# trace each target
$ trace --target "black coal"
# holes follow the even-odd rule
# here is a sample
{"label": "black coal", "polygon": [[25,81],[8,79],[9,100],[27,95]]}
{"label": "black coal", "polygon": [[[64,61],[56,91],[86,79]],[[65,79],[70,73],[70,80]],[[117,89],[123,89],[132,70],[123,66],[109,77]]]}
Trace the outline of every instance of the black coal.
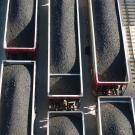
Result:
{"label": "black coal", "polygon": [[51,29],[51,51],[51,61],[50,59],[51,64],[50,67],[51,73],[66,73],[70,72],[74,65],[76,60],[76,32],[75,34],[76,28],[76,20],[75,16],[76,16],[75,0],[52,0],[51,3],[51,25],[50,23]]}
{"label": "black coal", "polygon": [[36,0],[10,0],[9,13],[8,19],[7,32],[7,42],[8,46],[15,46],[19,47],[28,46],[28,47],[33,45],[34,37],[34,14],[34,7],[35,9],[34,2]]}
{"label": "black coal", "polygon": [[97,62],[99,78],[100,81],[125,81],[126,73],[125,56],[123,46],[121,31],[120,27],[120,23],[118,13],[118,9],[117,5],[116,0],[93,0],[93,14],[94,20],[95,36],[96,50],[97,58]]}
{"label": "black coal", "polygon": [[[130,116],[132,116],[132,113],[130,112],[129,105],[128,106],[123,104],[124,105],[120,104],[119,104],[118,108],[117,105],[108,103],[103,103],[105,104],[101,104],[101,115],[102,125],[103,135],[132,135],[134,134],[132,129],[133,123],[131,124],[132,121]],[[128,112],[128,116],[127,114]]]}
{"label": "black coal", "polygon": [[[82,135],[82,123],[79,121],[78,121],[79,119],[74,117],[68,116],[58,116],[50,118],[49,125],[49,131],[50,135]],[[81,131],[79,131],[80,129]]]}
{"label": "black coal", "polygon": [[81,93],[80,77],[78,76],[66,76],[64,77],[51,77],[50,82],[50,94],[59,95],[80,95]]}
{"label": "black coal", "polygon": [[1,115],[2,121],[0,134],[3,135],[27,135],[28,133],[28,115],[30,95],[31,83],[31,78],[28,70],[25,66],[21,65],[9,65],[11,66],[6,66],[4,69],[3,79],[2,86],[2,106]]}

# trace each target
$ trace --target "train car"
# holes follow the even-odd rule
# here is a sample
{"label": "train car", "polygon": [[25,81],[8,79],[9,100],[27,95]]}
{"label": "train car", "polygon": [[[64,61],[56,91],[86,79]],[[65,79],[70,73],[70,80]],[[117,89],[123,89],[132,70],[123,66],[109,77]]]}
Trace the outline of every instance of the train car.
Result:
{"label": "train car", "polygon": [[92,88],[94,95],[123,95],[124,92],[129,82],[129,73],[127,61],[127,57],[126,48],[124,42],[124,33],[122,29],[122,21],[120,13],[120,5],[119,0],[89,0],[89,10],[90,20],[91,40],[92,60]]}
{"label": "train car", "polygon": [[29,61],[19,60],[21,61],[13,60],[3,60],[1,66],[0,86],[0,134],[10,134],[25,134],[34,135],[34,129],[35,111],[35,88],[36,68],[36,62],[34,61]]}
{"label": "train car", "polygon": [[135,134],[135,117],[134,106],[133,99],[132,97],[124,96],[100,96],[98,99],[98,135],[102,135],[111,134],[109,135],[127,134],[131,135]]}
{"label": "train car", "polygon": [[49,0],[49,9],[48,18],[49,16],[48,23],[49,28],[48,37],[48,96],[51,98],[79,98],[83,96],[83,92],[82,73],[82,69],[81,50],[80,27],[79,14],[79,2],[78,0],[68,1],[64,1],[64,0],[60,2],[58,0],[54,1],[53,0]]}
{"label": "train car", "polygon": [[[7,54],[11,54],[30,53],[35,53],[35,52],[37,45],[37,24],[38,6],[38,0],[29,1],[24,1],[24,3],[17,1],[8,0],[7,3],[6,19],[5,24],[4,37],[3,44],[3,48]],[[30,5],[27,5],[28,4]]]}

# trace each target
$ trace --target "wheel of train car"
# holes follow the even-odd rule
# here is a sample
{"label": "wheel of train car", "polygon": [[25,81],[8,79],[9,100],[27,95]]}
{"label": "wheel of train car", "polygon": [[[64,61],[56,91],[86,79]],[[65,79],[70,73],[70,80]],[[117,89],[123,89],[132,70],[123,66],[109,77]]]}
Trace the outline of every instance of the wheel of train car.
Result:
{"label": "wheel of train car", "polygon": [[31,79],[30,74],[28,70],[25,66],[21,65],[12,65],[4,67],[3,73],[2,90],[2,100],[1,98],[2,106],[1,115],[1,119],[2,123],[0,133],[2,135],[28,135],[28,119],[29,109],[30,95],[31,83]]}

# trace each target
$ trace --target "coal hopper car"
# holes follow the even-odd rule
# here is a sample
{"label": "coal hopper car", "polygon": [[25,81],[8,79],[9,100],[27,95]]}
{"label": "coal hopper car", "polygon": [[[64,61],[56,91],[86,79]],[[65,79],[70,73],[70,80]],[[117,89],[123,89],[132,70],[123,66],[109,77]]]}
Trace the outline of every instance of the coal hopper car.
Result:
{"label": "coal hopper car", "polygon": [[89,8],[91,36],[92,64],[92,85],[93,93],[96,95],[123,95],[124,92],[129,82],[129,76],[127,63],[127,59],[126,48],[124,42],[124,34],[122,28],[122,19],[120,13],[120,5],[119,0],[89,0]]}

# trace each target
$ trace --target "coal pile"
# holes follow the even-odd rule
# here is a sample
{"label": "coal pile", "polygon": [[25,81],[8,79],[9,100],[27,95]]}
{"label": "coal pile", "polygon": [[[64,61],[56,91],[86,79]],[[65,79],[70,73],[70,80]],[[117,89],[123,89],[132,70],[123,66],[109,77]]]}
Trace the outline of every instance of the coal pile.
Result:
{"label": "coal pile", "polygon": [[79,95],[81,94],[80,77],[78,76],[66,76],[64,77],[51,77],[50,82],[50,94],[59,95]]}
{"label": "coal pile", "polygon": [[28,133],[28,116],[30,97],[31,82],[31,78],[28,70],[25,66],[21,65],[11,65],[4,67],[3,75],[2,90],[2,103],[1,118],[2,122],[0,133],[2,135],[27,135]]}
{"label": "coal pile", "polygon": [[126,70],[125,55],[122,39],[121,28],[118,13],[118,9],[117,5],[116,0],[94,0],[92,1],[93,5],[93,14],[94,20],[95,38],[96,48],[97,60],[98,76],[100,81],[125,81],[126,74]]}
{"label": "coal pile", "polygon": [[76,117],[66,116],[57,116],[55,117],[51,117],[49,123],[49,134],[52,135],[83,135],[82,131],[79,131],[79,128],[82,129],[82,126],[80,120],[79,122],[77,117],[75,118]]}
{"label": "coal pile", "polygon": [[26,46],[27,47],[33,46],[34,38],[34,27],[35,21],[34,23],[35,15],[34,11],[35,5],[35,0],[10,0],[9,13],[8,17],[7,32],[7,42],[8,46],[22,47]]}
{"label": "coal pile", "polygon": [[77,25],[76,20],[76,4],[75,0],[54,0],[56,1],[51,1],[51,22],[50,26],[51,28],[50,34],[51,32],[51,37],[50,46],[51,46],[50,50],[51,54],[50,63],[50,72],[53,73],[67,73],[71,71],[74,66],[76,62],[77,55],[76,50],[77,52],[76,47],[78,44],[76,30]]}
{"label": "coal pile", "polygon": [[[117,106],[118,105],[107,103],[103,103],[105,104],[101,104],[101,113],[102,127],[103,135],[134,135],[132,128],[132,124],[134,125],[132,122],[131,124],[132,121],[130,117],[131,115],[132,113],[129,112],[130,108],[126,106],[128,105],[120,104]],[[124,115],[127,113],[128,113],[128,115]],[[128,116],[129,114],[130,116]],[[120,106],[122,107],[119,107]],[[121,108],[123,109],[120,109]]]}

